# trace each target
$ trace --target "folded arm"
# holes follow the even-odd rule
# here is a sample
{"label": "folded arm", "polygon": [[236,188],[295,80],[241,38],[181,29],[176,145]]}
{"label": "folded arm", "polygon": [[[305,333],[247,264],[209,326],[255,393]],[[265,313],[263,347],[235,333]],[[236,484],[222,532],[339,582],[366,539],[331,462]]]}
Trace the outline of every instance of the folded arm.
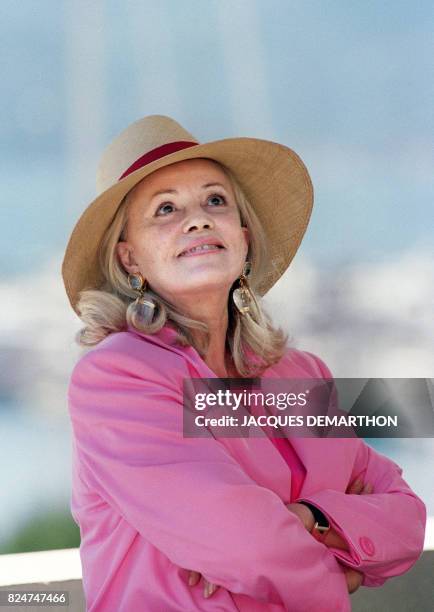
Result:
{"label": "folded arm", "polygon": [[422,554],[426,520],[426,509],[424,503],[412,490],[401,476],[402,470],[397,464],[359,439],[357,442],[359,446],[351,481],[362,475],[365,483],[373,483],[373,493],[364,495],[351,495],[343,492],[327,489],[318,491],[311,495],[298,498],[315,505],[325,514],[331,525],[348,543],[349,552],[335,548],[330,548],[341,562],[364,573],[363,586],[380,586],[388,578],[402,574],[410,569]]}
{"label": "folded arm", "polygon": [[[426,508],[424,503],[412,490],[402,476],[402,469],[388,457],[376,451],[361,439],[357,438],[353,442],[359,446],[349,484],[361,476],[364,483],[370,483],[374,486],[371,494],[353,495],[330,489],[321,490],[311,495],[301,497],[295,501],[303,500],[312,503],[326,515],[331,525],[342,538],[347,542],[349,551],[336,548],[330,548],[339,561],[363,573],[364,577],[362,584],[366,586],[379,586],[391,577],[403,574],[411,568],[422,554],[426,521]],[[319,371],[324,378],[332,380],[333,376],[329,368],[318,356],[308,353],[316,362]],[[333,392],[328,413],[335,414],[338,410],[336,393]]]}
{"label": "folded arm", "polygon": [[[257,600],[282,604],[294,611],[313,609],[346,611],[350,608],[344,572],[331,551],[315,541],[275,493],[251,480],[221,443],[213,438],[183,438],[182,376],[188,377],[188,372],[182,368],[175,353],[167,352],[164,368],[157,362],[118,354],[110,348],[91,351],[78,362],[72,374],[69,390],[70,412],[82,478],[144,537],[178,566],[193,569],[203,574],[206,579],[235,593],[243,593]],[[173,372],[174,380],[170,381],[166,372]]]}

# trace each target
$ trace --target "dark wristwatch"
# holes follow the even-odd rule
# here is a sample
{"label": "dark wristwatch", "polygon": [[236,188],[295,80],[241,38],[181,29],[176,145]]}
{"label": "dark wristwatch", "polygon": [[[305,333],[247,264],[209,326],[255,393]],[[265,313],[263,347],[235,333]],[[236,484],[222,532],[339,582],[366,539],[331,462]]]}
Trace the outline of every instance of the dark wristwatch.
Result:
{"label": "dark wristwatch", "polygon": [[314,517],[315,523],[310,533],[314,536],[313,537],[319,541],[323,541],[326,535],[330,528],[329,522],[326,516],[315,506],[307,502],[303,501],[297,502],[308,507],[311,511]]}

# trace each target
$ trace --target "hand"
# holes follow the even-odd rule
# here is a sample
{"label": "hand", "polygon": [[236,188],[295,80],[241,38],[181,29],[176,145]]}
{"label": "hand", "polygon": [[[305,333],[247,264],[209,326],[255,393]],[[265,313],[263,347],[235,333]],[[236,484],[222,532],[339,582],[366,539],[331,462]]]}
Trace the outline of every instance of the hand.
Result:
{"label": "hand", "polygon": [[347,589],[350,594],[354,592],[361,586],[363,578],[363,573],[359,572],[356,570],[343,566],[345,576],[347,584]]}
{"label": "hand", "polygon": [[[305,528],[310,532],[314,526],[315,520],[311,511],[306,505],[295,502],[286,505],[287,509],[297,516],[300,520]],[[338,533],[332,526],[323,541],[326,546],[349,551],[347,542]],[[349,593],[353,592],[359,588],[363,578],[363,574],[351,568],[345,567],[345,574]],[[368,494],[372,492],[373,488],[371,483],[363,484],[363,478],[359,478],[347,487],[346,494]],[[203,578],[204,586],[204,597],[208,598],[220,587]],[[191,570],[189,574],[189,586],[194,586],[200,581],[201,575],[198,571]]]}
{"label": "hand", "polygon": [[[211,596],[220,586],[209,582],[203,577],[204,589],[204,597],[207,598]],[[189,586],[194,586],[200,581],[201,575],[199,572],[192,570],[189,573],[189,578],[188,582]]]}

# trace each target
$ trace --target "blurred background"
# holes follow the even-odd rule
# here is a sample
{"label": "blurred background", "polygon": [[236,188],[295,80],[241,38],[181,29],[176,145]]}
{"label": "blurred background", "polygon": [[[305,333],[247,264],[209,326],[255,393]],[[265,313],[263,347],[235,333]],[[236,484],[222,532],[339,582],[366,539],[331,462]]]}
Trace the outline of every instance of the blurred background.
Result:
{"label": "blurred background", "polygon": [[[102,149],[127,125],[147,114],[168,114],[202,141],[238,136],[265,138],[289,145],[301,156],[310,171],[315,189],[315,208],[303,245],[288,271],[265,298],[270,312],[292,335],[295,346],[318,354],[338,377],[432,377],[434,361],[433,208],[434,183],[433,112],[434,4],[430,1],[363,2],[268,0],[161,0],[156,1],[74,0],[2,0],[0,7],[0,60],[2,77],[0,103],[0,172],[2,191],[0,306],[0,439],[1,456],[0,553],[74,547],[79,545],[79,532],[70,514],[71,433],[66,398],[68,378],[79,353],[73,337],[81,324],[67,302],[60,271],[64,249],[76,219],[95,196],[95,172]],[[434,463],[434,439],[375,439],[368,442],[403,466],[404,476],[434,515],[434,488],[429,477]]]}

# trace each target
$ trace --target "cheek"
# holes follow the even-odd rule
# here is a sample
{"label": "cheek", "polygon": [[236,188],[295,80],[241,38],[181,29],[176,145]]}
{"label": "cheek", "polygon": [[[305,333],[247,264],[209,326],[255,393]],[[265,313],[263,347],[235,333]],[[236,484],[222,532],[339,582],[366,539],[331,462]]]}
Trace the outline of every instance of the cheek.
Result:
{"label": "cheek", "polygon": [[162,231],[158,233],[150,233],[145,237],[143,237],[139,248],[138,255],[140,262],[144,269],[153,269],[157,271],[162,269],[163,264],[170,258],[170,255],[173,250],[173,245],[171,248],[168,240],[162,235]]}
{"label": "cheek", "polygon": [[151,247],[151,243],[148,236],[141,235],[139,236],[135,236],[134,242],[132,242],[134,251],[133,252],[133,256],[135,260],[140,266],[140,267],[145,269],[149,266],[153,264],[155,260],[155,256],[157,251]]}
{"label": "cheek", "polygon": [[236,227],[231,226],[230,235],[230,242],[235,250],[241,253],[246,253],[248,248],[248,242],[246,239],[245,233],[240,226]]}

